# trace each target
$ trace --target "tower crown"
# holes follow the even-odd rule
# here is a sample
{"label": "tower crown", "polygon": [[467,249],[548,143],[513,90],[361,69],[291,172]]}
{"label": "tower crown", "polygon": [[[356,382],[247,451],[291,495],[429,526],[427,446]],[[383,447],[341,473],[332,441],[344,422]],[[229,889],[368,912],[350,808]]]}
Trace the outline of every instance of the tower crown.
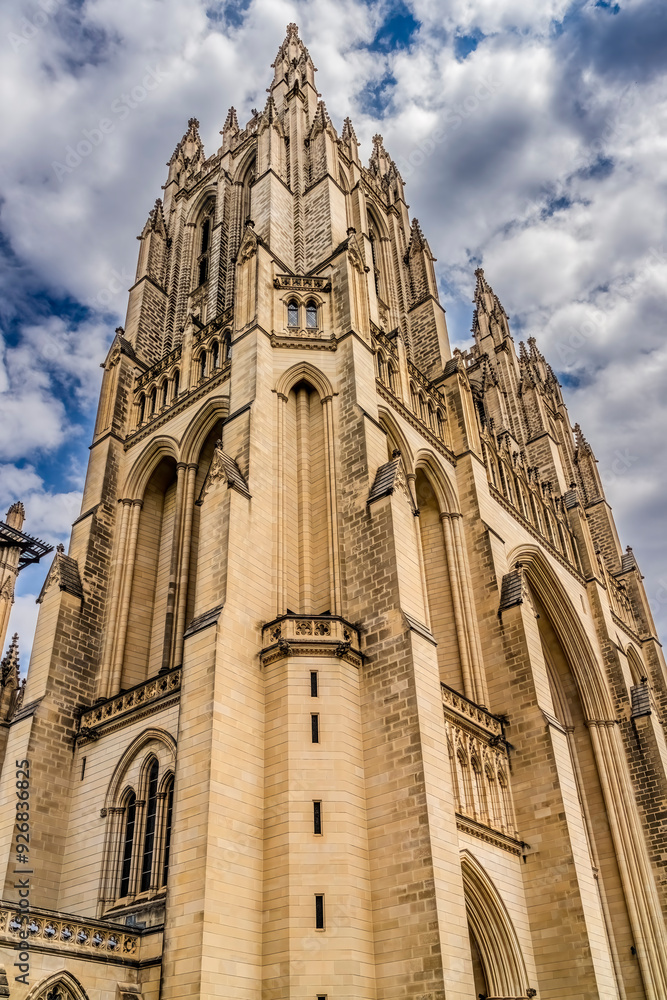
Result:
{"label": "tower crown", "polygon": [[314,76],[316,69],[307,48],[299,37],[297,25],[293,22],[287,25],[286,36],[278,51],[276,58],[272,66],[274,70],[274,77],[271,89],[278,104],[285,93],[295,88],[299,89],[309,84],[316,90]]}

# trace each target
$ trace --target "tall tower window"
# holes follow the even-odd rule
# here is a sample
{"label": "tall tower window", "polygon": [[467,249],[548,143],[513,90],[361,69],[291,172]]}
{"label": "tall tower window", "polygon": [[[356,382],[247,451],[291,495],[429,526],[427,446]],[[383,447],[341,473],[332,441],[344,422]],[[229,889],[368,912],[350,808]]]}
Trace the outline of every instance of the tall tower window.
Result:
{"label": "tall tower window", "polygon": [[315,714],[311,714],[311,737],[312,743],[316,744],[320,742],[319,720],[319,715]]}
{"label": "tall tower window", "polygon": [[145,829],[141,879],[141,892],[149,891],[151,885],[151,878],[153,862],[157,808],[158,763],[155,759],[151,766],[148,777],[148,790],[146,808],[146,824]]}
{"label": "tall tower window", "polygon": [[293,301],[288,304],[288,327],[299,327],[299,307],[297,302]]}
{"label": "tall tower window", "polygon": [[200,227],[199,246],[199,252],[197,258],[198,286],[202,285],[208,280],[209,274],[209,260],[211,241],[211,215],[209,214],[203,220]]}
{"label": "tall tower window", "polygon": [[136,822],[136,796],[134,792],[131,792],[126,801],[125,808],[126,812],[120,885],[120,895],[122,899],[127,896],[129,892],[133,850],[134,840],[134,833]]}
{"label": "tall tower window", "polygon": [[313,801],[313,833],[316,835],[322,835],[322,816],[321,801]]}
{"label": "tall tower window", "polygon": [[318,671],[310,671],[310,689],[311,697],[318,697]]}

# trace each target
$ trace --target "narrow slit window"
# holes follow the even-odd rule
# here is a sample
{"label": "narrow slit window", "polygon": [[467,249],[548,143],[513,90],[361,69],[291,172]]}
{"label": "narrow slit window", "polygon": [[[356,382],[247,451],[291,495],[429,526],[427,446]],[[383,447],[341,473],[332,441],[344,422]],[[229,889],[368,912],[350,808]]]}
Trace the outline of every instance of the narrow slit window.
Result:
{"label": "narrow slit window", "polygon": [[322,814],[321,801],[313,801],[313,831],[315,835],[322,835]]}
{"label": "narrow slit window", "polygon": [[318,697],[318,671],[310,671],[310,691],[311,697]]}
{"label": "narrow slit window", "polygon": [[320,743],[319,724],[319,714],[311,714],[311,731],[312,743]]}
{"label": "narrow slit window", "polygon": [[315,894],[315,925],[316,929],[324,929],[324,895],[320,894]]}
{"label": "narrow slit window", "polygon": [[81,769],[81,780],[83,781],[84,779],[86,767],[86,762],[87,758],[83,756],[82,760]]}

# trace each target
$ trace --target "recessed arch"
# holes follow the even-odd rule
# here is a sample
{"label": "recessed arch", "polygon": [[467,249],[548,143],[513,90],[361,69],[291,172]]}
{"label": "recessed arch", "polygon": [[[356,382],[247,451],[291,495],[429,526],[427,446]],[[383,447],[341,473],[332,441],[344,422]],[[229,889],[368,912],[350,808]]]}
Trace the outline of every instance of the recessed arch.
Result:
{"label": "recessed arch", "polygon": [[336,394],[330,381],[325,374],[308,362],[303,361],[293,366],[280,377],[276,386],[276,392],[286,397],[290,391],[298,382],[303,381],[309,382],[318,393],[321,400],[329,398]]}
{"label": "recessed arch", "polygon": [[65,970],[61,970],[34,986],[25,1000],[46,1000],[47,994],[55,987],[62,987],[62,1000],[89,1000],[88,995],[77,978]]}
{"label": "recessed arch", "polygon": [[625,652],[627,658],[633,685],[641,684],[647,678],[647,670],[640,653],[633,644],[630,644]]}
{"label": "recessed arch", "polygon": [[126,482],[125,493],[128,498],[135,499],[142,499],[147,485],[153,473],[163,458],[172,458],[178,462],[178,445],[173,437],[161,434],[150,442],[138,458],[129,473]]}
{"label": "recessed arch", "polygon": [[413,475],[415,471],[414,456],[413,451],[405,435],[389,410],[381,406],[378,409],[379,422],[387,434],[389,443],[393,447],[389,448],[392,452],[396,447],[401,452],[401,456],[405,470],[407,475]]}
{"label": "recessed arch", "polygon": [[415,471],[422,469],[429,481],[438,500],[441,512],[459,513],[460,509],[456,489],[447,476],[436,454],[431,449],[421,449],[417,454],[415,460]]}
{"label": "recessed arch", "polygon": [[466,907],[470,931],[478,950],[490,994],[499,997],[516,997],[525,995],[527,984],[527,975],[525,965],[514,926],[499,892],[483,867],[469,849],[461,851],[461,866]]}
{"label": "recessed arch", "polygon": [[228,396],[207,401],[192,419],[182,436],[180,450],[183,461],[188,464],[196,463],[202,448],[208,436],[217,423],[228,415],[229,409]]}
{"label": "recessed arch", "polygon": [[615,720],[615,715],[611,695],[603,677],[588,636],[572,603],[557,575],[540,549],[532,545],[522,545],[514,550],[509,559],[509,565],[521,564],[527,580],[543,607],[566,656],[575,679],[586,718],[597,720]]}
{"label": "recessed arch", "polygon": [[186,220],[186,224],[195,224],[203,214],[207,214],[209,210],[215,207],[217,192],[217,185],[213,184],[208,186],[201,191],[192,203],[188,212]]}

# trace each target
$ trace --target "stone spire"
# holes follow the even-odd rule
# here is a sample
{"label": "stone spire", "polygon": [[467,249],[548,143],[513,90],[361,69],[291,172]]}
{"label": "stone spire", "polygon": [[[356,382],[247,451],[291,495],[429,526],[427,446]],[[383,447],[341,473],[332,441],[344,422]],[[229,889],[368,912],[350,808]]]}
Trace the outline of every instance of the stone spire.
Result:
{"label": "stone spire", "polygon": [[10,506],[6,516],[6,522],[9,526],[18,530],[21,530],[25,519],[25,509],[23,504],[20,500]]}
{"label": "stone spire", "polygon": [[278,51],[276,58],[272,64],[274,71],[274,78],[270,89],[276,100],[276,104],[280,107],[284,94],[294,88],[302,90],[309,84],[316,90],[314,80],[316,69],[306,47],[300,38],[298,26],[293,22],[287,25],[286,36]]}
{"label": "stone spire", "polygon": [[412,222],[408,247],[404,258],[409,270],[411,298],[411,306],[423,301],[429,296],[437,296],[435,274],[433,266],[434,258],[418,221],[415,217]]}
{"label": "stone spire", "polygon": [[487,336],[492,336],[494,345],[501,343],[505,338],[510,337],[509,323],[507,313],[487,281],[482,268],[477,268],[475,272],[476,280],[474,299],[475,308],[473,318],[473,331],[477,344]]}
{"label": "stone spire", "polygon": [[186,166],[198,164],[199,161],[204,159],[204,148],[203,143],[199,134],[199,120],[193,117],[188,120],[188,128],[180,141],[177,145],[167,166],[170,166],[176,162],[180,157]]}
{"label": "stone spire", "polygon": [[19,673],[19,662],[18,633],[14,633],[13,637],[5,655],[0,664],[0,721],[6,721],[12,717],[16,707],[17,694],[21,689]]}
{"label": "stone spire", "polygon": [[5,655],[0,664],[0,677],[3,687],[7,684],[10,678],[14,677],[18,686],[19,674],[19,634],[15,632]]}

